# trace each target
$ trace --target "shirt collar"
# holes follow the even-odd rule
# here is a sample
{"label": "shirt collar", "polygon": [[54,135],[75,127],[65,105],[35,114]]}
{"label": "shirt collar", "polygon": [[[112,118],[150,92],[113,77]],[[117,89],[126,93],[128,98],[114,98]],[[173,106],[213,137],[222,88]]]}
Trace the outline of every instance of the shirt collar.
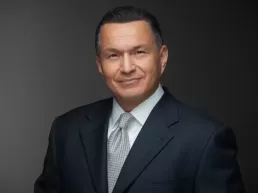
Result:
{"label": "shirt collar", "polygon": [[[164,91],[161,85],[159,83],[159,85],[155,92],[148,98],[131,111],[131,113],[141,125],[145,125],[144,124],[155,105],[156,105],[161,98],[164,93]],[[112,128],[118,120],[121,114],[125,112],[118,103],[114,97],[113,99],[113,106],[112,113],[110,119],[109,124],[111,127]]]}

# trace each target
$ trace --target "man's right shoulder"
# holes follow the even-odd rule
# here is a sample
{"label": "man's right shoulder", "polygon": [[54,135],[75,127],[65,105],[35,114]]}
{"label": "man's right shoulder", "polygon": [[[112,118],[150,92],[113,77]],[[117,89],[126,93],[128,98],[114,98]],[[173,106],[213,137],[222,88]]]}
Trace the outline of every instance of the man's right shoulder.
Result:
{"label": "man's right shoulder", "polygon": [[100,113],[106,110],[107,111],[109,111],[112,106],[112,97],[108,98],[96,101],[85,105],[74,108],[56,117],[55,122],[60,122],[68,124],[68,123],[75,122],[81,119],[82,118],[84,118],[89,115],[95,115]]}

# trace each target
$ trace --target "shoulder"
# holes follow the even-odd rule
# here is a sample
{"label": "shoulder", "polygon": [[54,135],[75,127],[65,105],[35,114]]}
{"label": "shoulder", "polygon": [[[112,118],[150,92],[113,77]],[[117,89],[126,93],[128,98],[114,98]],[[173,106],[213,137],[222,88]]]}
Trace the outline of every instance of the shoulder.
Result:
{"label": "shoulder", "polygon": [[216,119],[215,117],[210,115],[211,114],[203,109],[191,106],[191,105],[183,103],[179,102],[181,103],[177,103],[178,110],[178,114],[180,121],[187,123],[192,124],[192,126],[199,126],[197,127],[206,126],[210,126],[211,130],[214,126],[214,129],[219,126],[225,124],[220,120]]}
{"label": "shoulder", "polygon": [[166,89],[165,88],[165,93],[160,103],[161,110],[167,120],[170,120],[176,117],[177,117],[177,124],[183,132],[194,133],[211,133],[215,132],[224,125],[225,125],[222,121],[215,118],[215,117],[211,116],[209,112],[197,107],[195,107],[191,105],[181,101],[178,99]]}
{"label": "shoulder", "polygon": [[209,113],[205,111],[181,102],[177,102],[178,121],[175,127],[176,131],[176,136],[181,145],[181,148],[187,148],[183,150],[186,152],[193,152],[194,154],[198,151],[200,156],[208,146],[210,151],[210,149],[217,150],[223,148],[230,148],[237,149],[236,140],[235,134],[230,126],[222,121],[215,118],[209,115]]}
{"label": "shoulder", "polygon": [[85,105],[74,108],[62,114],[55,118],[53,124],[58,125],[62,124],[63,125],[69,126],[74,125],[81,122],[81,120],[85,119],[85,117],[92,115],[97,115],[103,112],[104,111],[108,111],[112,105],[112,98],[107,98],[105,99],[99,100]]}
{"label": "shoulder", "polygon": [[204,144],[206,140],[206,142],[213,137],[221,133],[228,132],[228,131],[232,133],[232,129],[227,124],[222,121],[217,119],[209,114],[208,112],[196,107],[177,101],[178,123],[179,126],[183,135],[188,136],[190,140],[191,139],[197,142],[201,142],[201,140]]}

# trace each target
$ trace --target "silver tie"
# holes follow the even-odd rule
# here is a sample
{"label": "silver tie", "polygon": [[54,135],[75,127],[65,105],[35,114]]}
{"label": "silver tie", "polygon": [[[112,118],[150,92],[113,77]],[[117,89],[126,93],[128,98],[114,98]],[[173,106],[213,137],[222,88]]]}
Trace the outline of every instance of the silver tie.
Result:
{"label": "silver tie", "polygon": [[112,193],[114,187],[123,165],[126,158],[130,150],[130,147],[128,133],[126,129],[130,122],[134,117],[129,113],[124,113],[120,115],[118,127],[111,133],[111,134],[108,140],[107,149],[108,172],[108,185],[109,193]]}

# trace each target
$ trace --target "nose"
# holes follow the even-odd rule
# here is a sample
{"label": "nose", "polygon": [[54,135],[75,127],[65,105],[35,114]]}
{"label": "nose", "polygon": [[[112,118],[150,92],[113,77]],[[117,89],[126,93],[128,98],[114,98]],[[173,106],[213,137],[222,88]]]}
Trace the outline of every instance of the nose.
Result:
{"label": "nose", "polygon": [[131,58],[129,54],[124,54],[124,55],[121,62],[121,71],[124,73],[130,73],[134,71],[135,69],[135,65]]}

